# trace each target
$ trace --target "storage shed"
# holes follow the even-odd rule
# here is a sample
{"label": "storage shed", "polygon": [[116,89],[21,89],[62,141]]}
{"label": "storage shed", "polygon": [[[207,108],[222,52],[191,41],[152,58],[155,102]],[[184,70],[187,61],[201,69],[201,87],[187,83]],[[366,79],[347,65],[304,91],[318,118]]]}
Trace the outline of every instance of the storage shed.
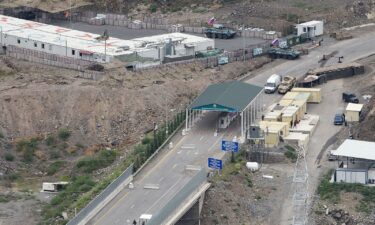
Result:
{"label": "storage shed", "polygon": [[312,38],[318,36],[323,35],[323,21],[317,21],[313,20],[315,21],[311,21],[299,24],[296,25],[297,36],[303,35],[303,34],[307,35],[308,38]]}
{"label": "storage shed", "polygon": [[321,101],[321,89],[319,88],[294,88],[290,91],[292,92],[305,93],[310,93],[310,95],[307,101],[307,103],[320,103]]}
{"label": "storage shed", "polygon": [[363,107],[363,104],[361,104],[349,103],[346,108],[345,113],[345,120],[349,122],[358,122],[360,119],[361,112]]}

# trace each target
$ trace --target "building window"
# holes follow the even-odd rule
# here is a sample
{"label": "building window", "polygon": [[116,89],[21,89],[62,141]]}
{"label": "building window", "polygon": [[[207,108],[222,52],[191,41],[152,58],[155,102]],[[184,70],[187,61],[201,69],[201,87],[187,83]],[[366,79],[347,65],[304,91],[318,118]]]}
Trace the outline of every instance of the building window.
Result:
{"label": "building window", "polygon": [[49,50],[52,51],[52,45],[49,45]]}
{"label": "building window", "polygon": [[37,43],[35,41],[34,43],[34,47],[37,47]]}
{"label": "building window", "polygon": [[72,50],[72,55],[75,55],[75,50]]}
{"label": "building window", "polygon": [[306,27],[303,27],[303,32],[306,32]]}
{"label": "building window", "polygon": [[79,56],[82,57],[82,53],[79,53]]}
{"label": "building window", "polygon": [[316,30],[316,26],[314,26],[314,30]]}
{"label": "building window", "polygon": [[21,40],[19,39],[17,39],[17,43],[20,44],[21,42]]}
{"label": "building window", "polygon": [[45,44],[42,43],[41,46],[42,50],[43,49],[45,48]]}

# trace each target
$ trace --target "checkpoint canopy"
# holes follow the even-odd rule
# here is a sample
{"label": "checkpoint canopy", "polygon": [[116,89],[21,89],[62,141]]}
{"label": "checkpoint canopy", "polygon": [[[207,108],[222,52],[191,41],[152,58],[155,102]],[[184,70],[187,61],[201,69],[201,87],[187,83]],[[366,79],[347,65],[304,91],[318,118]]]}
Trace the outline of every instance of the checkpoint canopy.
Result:
{"label": "checkpoint canopy", "polygon": [[196,114],[203,111],[214,111],[234,113],[241,113],[241,134],[244,138],[244,131],[249,128],[250,122],[254,122],[257,114],[261,111],[261,102],[259,97],[263,92],[263,87],[261,87],[235,80],[211,85],[206,88],[192,103],[186,110],[186,130],[188,130],[193,124]]}

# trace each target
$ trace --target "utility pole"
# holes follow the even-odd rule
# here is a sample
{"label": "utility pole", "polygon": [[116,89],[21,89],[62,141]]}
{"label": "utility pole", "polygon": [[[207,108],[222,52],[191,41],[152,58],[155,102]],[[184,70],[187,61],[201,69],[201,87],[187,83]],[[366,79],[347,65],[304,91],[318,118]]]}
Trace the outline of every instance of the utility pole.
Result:
{"label": "utility pole", "polygon": [[243,46],[243,61],[245,61],[245,39],[244,35],[245,37],[244,32],[244,23],[242,27],[242,32]]}

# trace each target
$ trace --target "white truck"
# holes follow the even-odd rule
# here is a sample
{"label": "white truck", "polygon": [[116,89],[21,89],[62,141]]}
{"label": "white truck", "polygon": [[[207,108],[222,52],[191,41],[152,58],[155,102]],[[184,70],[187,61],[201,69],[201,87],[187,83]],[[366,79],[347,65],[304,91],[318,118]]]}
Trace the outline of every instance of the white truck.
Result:
{"label": "white truck", "polygon": [[266,94],[274,93],[278,88],[282,80],[282,76],[277,74],[273,74],[268,78],[264,89]]}

